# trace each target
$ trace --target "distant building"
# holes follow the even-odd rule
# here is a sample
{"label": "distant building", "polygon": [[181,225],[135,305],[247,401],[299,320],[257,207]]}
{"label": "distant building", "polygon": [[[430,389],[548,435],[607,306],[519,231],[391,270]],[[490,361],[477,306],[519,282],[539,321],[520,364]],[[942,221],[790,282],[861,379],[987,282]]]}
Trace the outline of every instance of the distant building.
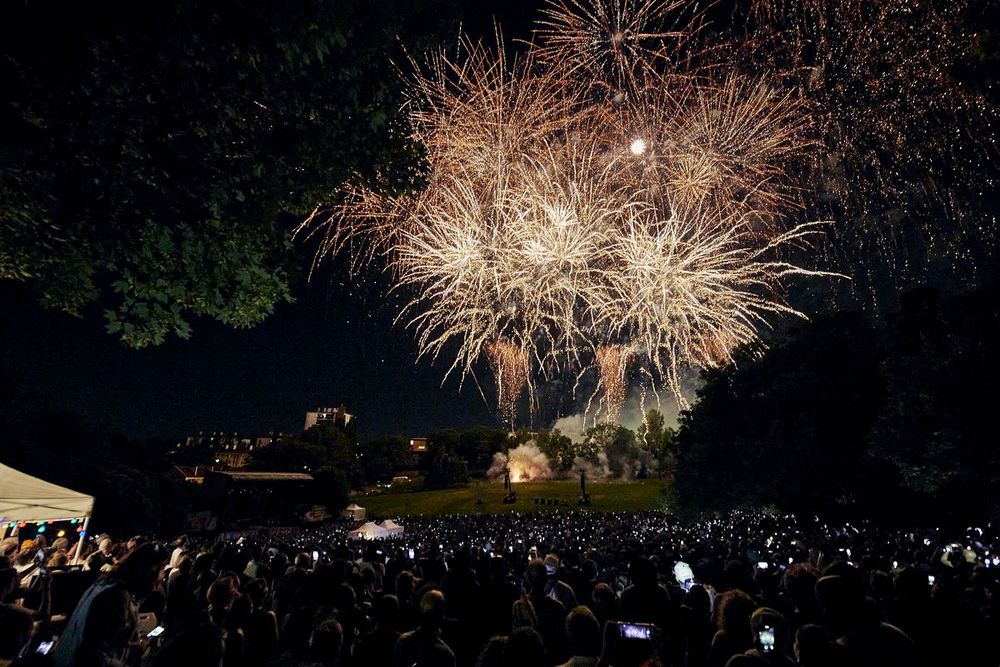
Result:
{"label": "distant building", "polygon": [[334,408],[321,407],[314,411],[306,412],[304,430],[308,430],[313,427],[319,425],[331,425],[340,428],[345,428],[354,416],[347,413],[344,404]]}
{"label": "distant building", "polygon": [[255,437],[235,432],[203,432],[189,436],[184,441],[177,443],[175,451],[181,451],[188,448],[203,448],[211,450],[213,459],[213,467],[218,469],[239,470],[245,467],[252,453],[256,450],[278,442],[287,435],[278,433]]}
{"label": "distant building", "polygon": [[412,468],[419,467],[425,460],[428,454],[428,441],[426,437],[417,437],[409,439],[408,455],[406,458],[406,465]]}

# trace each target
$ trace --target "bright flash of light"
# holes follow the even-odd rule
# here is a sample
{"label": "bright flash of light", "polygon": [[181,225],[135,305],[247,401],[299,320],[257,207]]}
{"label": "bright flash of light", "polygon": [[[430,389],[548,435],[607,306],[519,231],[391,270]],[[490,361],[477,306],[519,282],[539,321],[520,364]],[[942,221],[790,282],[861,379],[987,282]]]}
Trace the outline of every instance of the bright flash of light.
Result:
{"label": "bright flash of light", "polygon": [[630,144],[630,150],[632,154],[638,156],[643,154],[646,152],[647,146],[645,140],[641,138],[635,138]]}

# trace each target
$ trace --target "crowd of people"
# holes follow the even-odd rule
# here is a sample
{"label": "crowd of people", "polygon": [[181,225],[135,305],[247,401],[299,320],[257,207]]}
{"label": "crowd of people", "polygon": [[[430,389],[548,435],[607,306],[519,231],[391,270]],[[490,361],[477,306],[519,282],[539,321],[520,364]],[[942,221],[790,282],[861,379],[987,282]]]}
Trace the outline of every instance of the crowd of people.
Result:
{"label": "crowd of people", "polygon": [[[84,541],[79,558],[69,540],[6,540],[0,558],[0,665],[244,667],[311,665],[410,667],[511,667],[664,665],[676,667],[878,665],[1000,665],[1000,542],[992,525],[954,530],[890,530],[869,524],[827,523],[818,518],[739,513],[700,522],[682,522],[663,512],[617,513],[553,510],[509,515],[468,515],[407,518],[403,536],[368,542],[348,541],[346,525],[233,533],[211,538],[180,538],[168,544],[137,537],[119,542],[106,535]],[[60,574],[76,576],[78,594],[64,610],[54,594]]]}

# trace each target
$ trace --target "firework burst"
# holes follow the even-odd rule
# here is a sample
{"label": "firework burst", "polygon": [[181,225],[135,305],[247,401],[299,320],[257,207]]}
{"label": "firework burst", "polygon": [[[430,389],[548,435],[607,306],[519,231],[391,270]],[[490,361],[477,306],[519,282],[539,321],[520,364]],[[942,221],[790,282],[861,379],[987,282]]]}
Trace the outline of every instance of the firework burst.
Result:
{"label": "firework burst", "polygon": [[376,183],[353,184],[324,220],[318,212],[302,229],[322,235],[319,257],[350,251],[358,269],[377,263],[390,271],[396,289],[410,296],[398,319],[415,331],[420,356],[449,359],[446,373],[472,374],[484,358],[495,375],[500,414],[513,425],[524,390],[561,372],[597,373],[606,417],[616,420],[630,382],[630,369],[680,396],[682,370],[730,362],[734,348],[758,340],[758,330],[776,316],[803,315],[784,301],[784,282],[800,275],[827,275],[792,262],[793,252],[808,258],[818,224],[792,222],[789,214],[802,208],[789,167],[813,146],[806,133],[808,107],[793,92],[783,91],[764,74],[748,75],[723,61],[695,69],[682,51],[699,27],[685,4],[677,1],[567,0],[548,4],[535,43],[520,60],[463,39],[460,58],[437,54],[424,65],[415,64],[406,111],[416,139],[426,148],[426,187],[397,195]]}

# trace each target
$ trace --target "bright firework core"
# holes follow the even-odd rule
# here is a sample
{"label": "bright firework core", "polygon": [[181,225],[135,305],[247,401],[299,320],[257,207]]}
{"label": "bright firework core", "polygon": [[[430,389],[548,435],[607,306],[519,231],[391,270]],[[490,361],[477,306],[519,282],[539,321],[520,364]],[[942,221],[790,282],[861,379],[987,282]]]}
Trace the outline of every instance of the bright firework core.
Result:
{"label": "bright firework core", "polygon": [[[449,355],[447,374],[474,375],[485,359],[493,373],[499,412],[513,427],[525,388],[534,402],[536,384],[558,376],[594,379],[607,420],[616,420],[629,386],[639,378],[653,391],[665,386],[680,399],[679,376],[685,370],[729,362],[736,347],[758,340],[757,328],[774,315],[798,314],[782,300],[782,285],[791,276],[817,273],[795,265],[781,253],[790,245],[804,251],[817,226],[787,222],[797,190],[789,174],[789,161],[805,151],[806,106],[759,73],[745,73],[736,62],[706,62],[677,56],[683,30],[665,30],[666,16],[679,2],[595,1],[547,4],[537,40],[521,60],[510,62],[499,45],[494,51],[465,39],[462,58],[436,54],[412,82],[407,111],[415,140],[424,146],[429,169],[424,190],[394,197],[366,185],[350,186],[326,226],[321,256],[361,248],[361,262],[386,259],[395,282],[416,294],[398,316],[415,330],[420,356]],[[657,146],[656,164],[638,167],[632,156],[644,155],[651,144]],[[527,474],[511,464],[512,477]],[[608,35],[595,47],[592,35]]]}

